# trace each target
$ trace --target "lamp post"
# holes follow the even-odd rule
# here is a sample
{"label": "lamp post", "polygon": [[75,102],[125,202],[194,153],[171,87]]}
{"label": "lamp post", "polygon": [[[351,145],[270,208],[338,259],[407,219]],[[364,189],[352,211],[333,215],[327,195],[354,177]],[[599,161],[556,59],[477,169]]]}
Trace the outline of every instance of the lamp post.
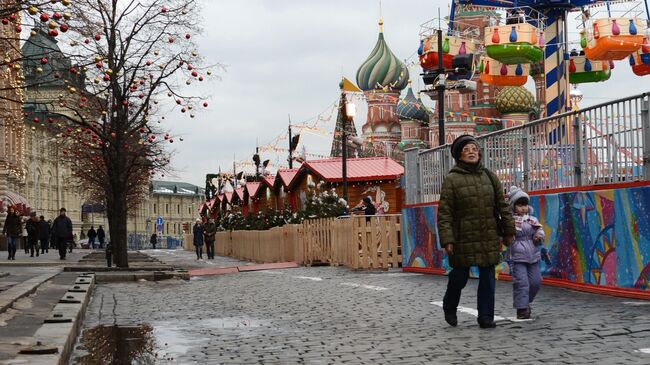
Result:
{"label": "lamp post", "polygon": [[347,181],[347,160],[348,150],[347,131],[346,122],[353,122],[353,119],[356,114],[356,105],[352,103],[348,103],[345,95],[345,91],[342,91],[341,97],[342,99],[341,103],[342,109],[341,111],[343,118],[344,123],[342,133],[342,174],[343,194],[343,198],[349,206],[348,196]]}

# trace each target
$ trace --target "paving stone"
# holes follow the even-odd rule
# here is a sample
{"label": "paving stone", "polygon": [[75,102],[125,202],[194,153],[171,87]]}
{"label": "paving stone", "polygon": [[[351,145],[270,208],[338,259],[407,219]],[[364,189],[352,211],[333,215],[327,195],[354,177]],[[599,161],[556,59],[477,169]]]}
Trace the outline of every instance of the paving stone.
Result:
{"label": "paving stone", "polygon": [[[98,284],[83,327],[90,328],[102,323],[126,325],[151,324],[155,330],[166,332],[182,345],[172,353],[179,363],[240,363],[381,364],[482,363],[486,364],[649,363],[650,357],[633,351],[650,346],[643,334],[647,329],[647,306],[630,306],[614,311],[625,299],[574,292],[558,288],[543,286],[532,308],[536,319],[529,323],[505,323],[492,330],[479,330],[475,317],[459,312],[459,326],[453,329],[444,322],[442,309],[429,302],[442,300],[447,282],[446,277],[423,275],[392,276],[401,272],[395,269],[384,272],[353,272],[342,267],[312,267],[229,274],[182,281]],[[512,283],[498,281],[496,314],[512,317]],[[173,257],[174,264],[198,268],[231,266],[236,263],[230,258],[217,258],[209,263],[193,261],[191,252]],[[470,280],[461,298],[461,306],[476,308],[477,280]],[[371,287],[384,287],[388,290],[376,291]]]}

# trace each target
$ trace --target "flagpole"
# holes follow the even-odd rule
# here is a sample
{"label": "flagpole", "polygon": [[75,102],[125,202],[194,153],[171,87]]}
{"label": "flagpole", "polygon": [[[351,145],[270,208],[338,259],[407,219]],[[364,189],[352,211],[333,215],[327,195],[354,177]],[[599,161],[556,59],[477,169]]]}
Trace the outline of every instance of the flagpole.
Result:
{"label": "flagpole", "polygon": [[288,137],[289,143],[289,157],[288,159],[289,169],[293,169],[293,165],[292,160],[293,162],[292,155],[292,136],[291,123],[290,114],[288,114],[289,125],[288,126],[288,133],[289,139]]}

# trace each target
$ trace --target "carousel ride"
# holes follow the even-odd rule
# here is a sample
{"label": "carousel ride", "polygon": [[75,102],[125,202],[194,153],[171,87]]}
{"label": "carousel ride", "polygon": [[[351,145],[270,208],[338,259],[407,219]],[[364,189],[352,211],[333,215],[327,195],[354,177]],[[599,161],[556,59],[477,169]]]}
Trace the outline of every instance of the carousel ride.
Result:
{"label": "carousel ride", "polygon": [[[446,19],[441,53],[439,52],[436,32],[421,32],[419,50],[420,64],[425,71],[438,68],[438,55],[442,54],[444,68],[451,68],[455,57],[473,53],[475,68],[466,75],[458,78],[470,79],[476,76],[484,83],[495,86],[523,86],[530,77],[542,72],[545,80],[541,85],[546,117],[570,110],[569,85],[605,81],[609,79],[617,61],[628,59],[634,73],[639,76],[650,75],[650,13],[646,0],[642,3],[630,1],[612,3],[598,0],[523,0],[519,1],[485,0],[452,0],[450,16]],[[456,7],[481,9],[491,17],[482,30],[454,20]],[[577,13],[579,39],[569,39],[568,20],[570,13]],[[422,29],[433,29],[425,23]],[[621,7],[618,11],[612,7]]]}

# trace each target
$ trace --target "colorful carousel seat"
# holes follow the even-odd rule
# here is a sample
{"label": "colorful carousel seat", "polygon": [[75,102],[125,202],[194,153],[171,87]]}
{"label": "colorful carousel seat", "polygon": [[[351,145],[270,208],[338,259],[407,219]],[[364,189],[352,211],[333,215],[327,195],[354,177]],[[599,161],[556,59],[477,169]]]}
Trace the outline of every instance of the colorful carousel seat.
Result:
{"label": "colorful carousel seat", "polygon": [[574,84],[597,82],[604,81],[609,79],[611,75],[611,70],[609,65],[609,61],[595,61],[589,60],[585,55],[579,55],[577,56],[570,56],[569,67],[569,83]]}
{"label": "colorful carousel seat", "polygon": [[488,56],[502,63],[510,65],[515,64],[534,63],[543,59],[543,51],[541,47],[543,43],[543,35],[538,33],[538,29],[532,25],[527,23],[514,24],[488,27],[485,30],[485,45]]}
{"label": "colorful carousel seat", "polygon": [[527,82],[528,76],[530,73],[530,64],[525,64],[507,65],[493,59],[486,57],[482,57],[479,66],[480,80],[488,84],[496,86],[522,86]]}
{"label": "colorful carousel seat", "polygon": [[[467,39],[451,35],[443,35],[443,42],[442,46],[443,56],[443,67],[451,69],[453,57],[460,54],[471,54],[475,52],[476,46],[474,41]],[[438,68],[438,38],[436,33],[420,41],[420,46],[418,51],[421,67],[426,70]]]}
{"label": "colorful carousel seat", "polygon": [[644,35],[646,28],[645,22],[636,18],[603,18],[593,20],[592,25],[587,25],[585,39],[581,39],[581,43],[588,59],[593,60],[622,60],[640,48],[643,43]]}
{"label": "colorful carousel seat", "polygon": [[643,44],[641,48],[629,56],[629,62],[631,66],[634,73],[639,76],[644,76],[650,74],[650,46],[645,38]]}

